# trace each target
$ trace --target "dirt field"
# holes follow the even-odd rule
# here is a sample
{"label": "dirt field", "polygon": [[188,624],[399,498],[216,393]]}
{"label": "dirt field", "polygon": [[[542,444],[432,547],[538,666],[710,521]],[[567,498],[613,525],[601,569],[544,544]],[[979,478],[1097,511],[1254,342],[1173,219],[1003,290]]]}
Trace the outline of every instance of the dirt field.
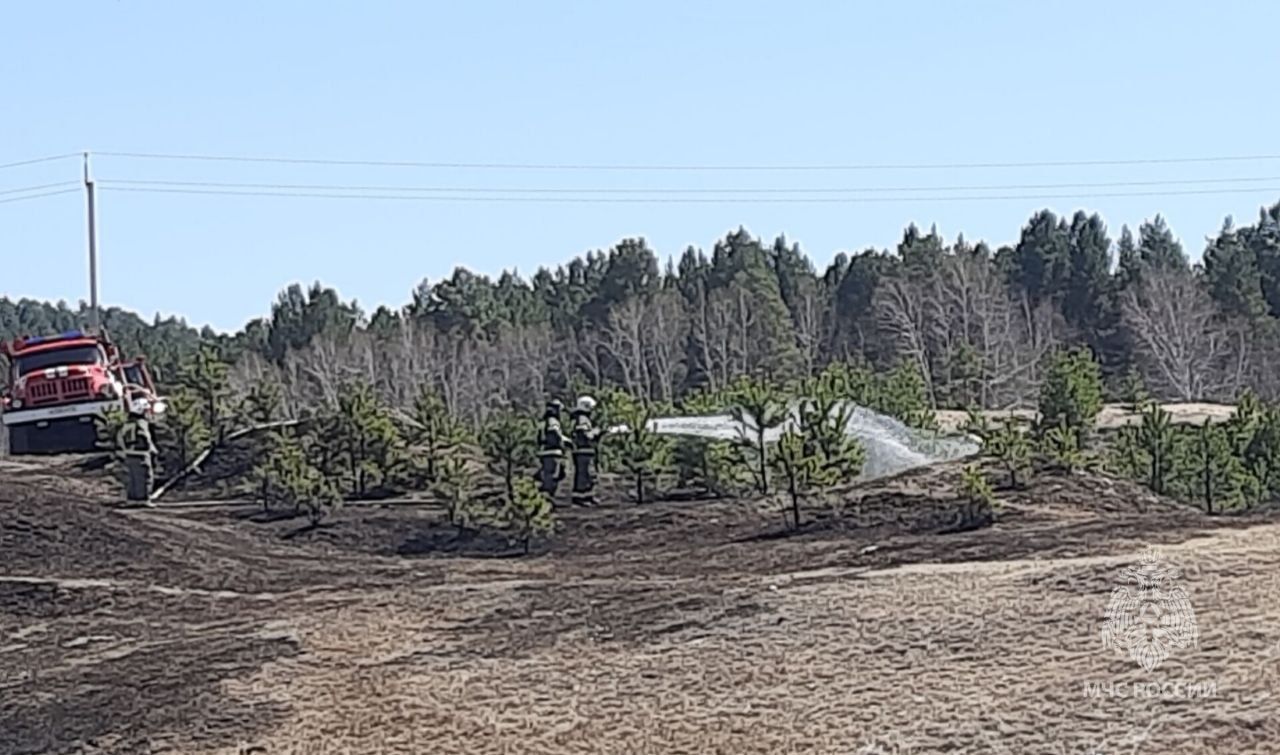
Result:
{"label": "dirt field", "polygon": [[[556,541],[530,558],[514,557],[502,542],[456,540],[427,507],[352,507],[315,531],[244,507],[122,511],[103,506],[103,487],[39,465],[0,464],[0,751],[7,753],[833,753],[1260,753],[1280,751],[1280,523],[1264,518],[1208,518],[1106,478],[1045,476],[1023,491],[1002,491],[1003,511],[994,527],[956,532],[955,465],[918,471],[841,494],[809,510],[806,531],[784,537],[776,505],[759,502],[624,504],[564,512]],[[1179,570],[1199,637],[1150,671],[1100,639],[1110,595],[1149,547]]]}

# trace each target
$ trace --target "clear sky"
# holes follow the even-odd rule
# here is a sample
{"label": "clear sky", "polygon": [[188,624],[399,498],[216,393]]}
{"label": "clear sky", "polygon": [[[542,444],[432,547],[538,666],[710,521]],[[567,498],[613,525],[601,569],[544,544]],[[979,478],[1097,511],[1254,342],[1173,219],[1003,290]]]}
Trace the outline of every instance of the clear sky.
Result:
{"label": "clear sky", "polygon": [[[80,150],[429,162],[672,165],[820,165],[1111,160],[1277,154],[1280,2],[1185,1],[755,2],[748,0],[471,2],[185,2],[86,0],[8,3],[0,17],[0,164]],[[909,221],[996,244],[1012,241],[1035,209],[1100,211],[1113,234],[1161,211],[1195,257],[1227,214],[1252,223],[1260,206],[1280,200],[1280,160],[1138,165],[839,171],[555,171],[174,161],[96,156],[103,302],[230,330],[267,311],[277,292],[291,282],[323,281],[371,311],[379,303],[402,305],[421,278],[438,279],[460,264],[490,275],[512,266],[523,273],[641,234],[663,256],[712,243],[739,224],[767,238],[785,232],[822,266],[838,251],[893,246]],[[822,196],[896,198],[872,203],[572,203],[395,201],[121,192],[111,180],[482,188],[927,188],[931,191]],[[83,195],[71,194],[0,204],[0,294],[76,301],[87,297]],[[985,192],[1015,199],[959,200],[935,187],[1169,181],[1273,177],[1270,181]],[[76,159],[0,170],[0,191],[77,179]],[[1243,188],[1235,193],[1108,197],[1101,194]]]}

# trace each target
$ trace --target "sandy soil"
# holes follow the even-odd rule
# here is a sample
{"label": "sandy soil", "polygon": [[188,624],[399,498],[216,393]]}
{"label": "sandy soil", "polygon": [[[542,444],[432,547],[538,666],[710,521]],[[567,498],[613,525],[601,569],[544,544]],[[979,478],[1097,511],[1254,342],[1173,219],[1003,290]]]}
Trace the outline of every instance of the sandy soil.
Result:
{"label": "sandy soil", "polygon": [[[809,507],[805,531],[787,536],[774,503],[739,501],[610,506],[565,510],[558,539],[530,558],[515,558],[503,543],[481,539],[457,542],[429,508],[352,508],[318,530],[237,507],[163,511],[111,510],[92,487],[35,465],[6,466],[0,501],[0,753],[769,753],[1275,753],[1280,684],[1280,523],[1259,517],[1208,518],[1113,479],[1046,475],[1024,490],[1001,490],[1002,512],[994,527],[958,532],[952,464],[849,490]],[[1101,642],[1100,629],[1112,591],[1151,545],[1166,563],[1179,567],[1200,636],[1151,671]]]}
{"label": "sandy soil", "polygon": [[[1171,414],[1171,421],[1178,424],[1201,424],[1207,420],[1214,423],[1226,421],[1234,412],[1233,405],[1203,403],[1171,403],[1162,405],[1163,409]],[[1140,423],[1141,415],[1126,404],[1108,404],[1103,407],[1096,421],[1097,429],[1108,430]],[[966,411],[942,410],[936,413],[940,427],[953,432],[963,426],[967,419]],[[994,420],[1015,417],[1026,422],[1034,421],[1038,415],[1034,409],[1001,411],[991,410],[982,413]]]}

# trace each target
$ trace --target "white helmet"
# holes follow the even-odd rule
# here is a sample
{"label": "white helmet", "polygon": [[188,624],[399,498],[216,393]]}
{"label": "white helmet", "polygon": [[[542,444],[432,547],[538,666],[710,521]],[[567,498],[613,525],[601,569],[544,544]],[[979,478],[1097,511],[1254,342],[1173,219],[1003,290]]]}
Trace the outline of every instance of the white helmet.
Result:
{"label": "white helmet", "polygon": [[595,399],[589,396],[582,396],[577,399],[576,408],[587,413],[593,411],[597,403]]}

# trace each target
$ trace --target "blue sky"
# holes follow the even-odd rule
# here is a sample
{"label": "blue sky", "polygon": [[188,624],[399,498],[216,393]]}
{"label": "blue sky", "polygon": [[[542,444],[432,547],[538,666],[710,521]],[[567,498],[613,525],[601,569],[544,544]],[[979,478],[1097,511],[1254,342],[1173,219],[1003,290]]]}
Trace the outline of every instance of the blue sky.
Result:
{"label": "blue sky", "polygon": [[[77,3],[11,3],[0,18],[0,164],[79,150],[442,162],[706,165],[1028,162],[1275,154],[1280,101],[1275,95],[1280,4],[1263,2],[720,2],[509,2],[189,3],[89,0]],[[1228,214],[1252,223],[1260,205],[1280,200],[1280,178],[1231,194],[1103,197],[1142,188],[1073,190],[1083,198],[1016,198],[961,202],[924,191],[902,201],[855,204],[570,204],[385,201],[130,193],[110,189],[111,179],[482,188],[845,188],[1044,184],[1280,177],[1280,161],[1002,169],[722,172],[479,170],[160,161],[99,156],[93,161],[101,187],[99,224],[104,302],[230,330],[267,311],[277,292],[291,282],[320,280],[366,307],[403,304],[421,278],[438,279],[460,264],[491,275],[507,267],[526,273],[639,234],[664,256],[694,244],[706,248],[739,224],[767,238],[784,232],[823,266],[837,251],[892,246],[910,221],[997,244],[1015,240],[1022,223],[1038,208],[1099,211],[1113,232],[1162,211],[1194,257]],[[0,205],[0,294],[75,301],[87,297],[83,196],[73,193]],[[75,159],[0,170],[0,191],[78,178]],[[1154,192],[1240,185],[1154,186]]]}

